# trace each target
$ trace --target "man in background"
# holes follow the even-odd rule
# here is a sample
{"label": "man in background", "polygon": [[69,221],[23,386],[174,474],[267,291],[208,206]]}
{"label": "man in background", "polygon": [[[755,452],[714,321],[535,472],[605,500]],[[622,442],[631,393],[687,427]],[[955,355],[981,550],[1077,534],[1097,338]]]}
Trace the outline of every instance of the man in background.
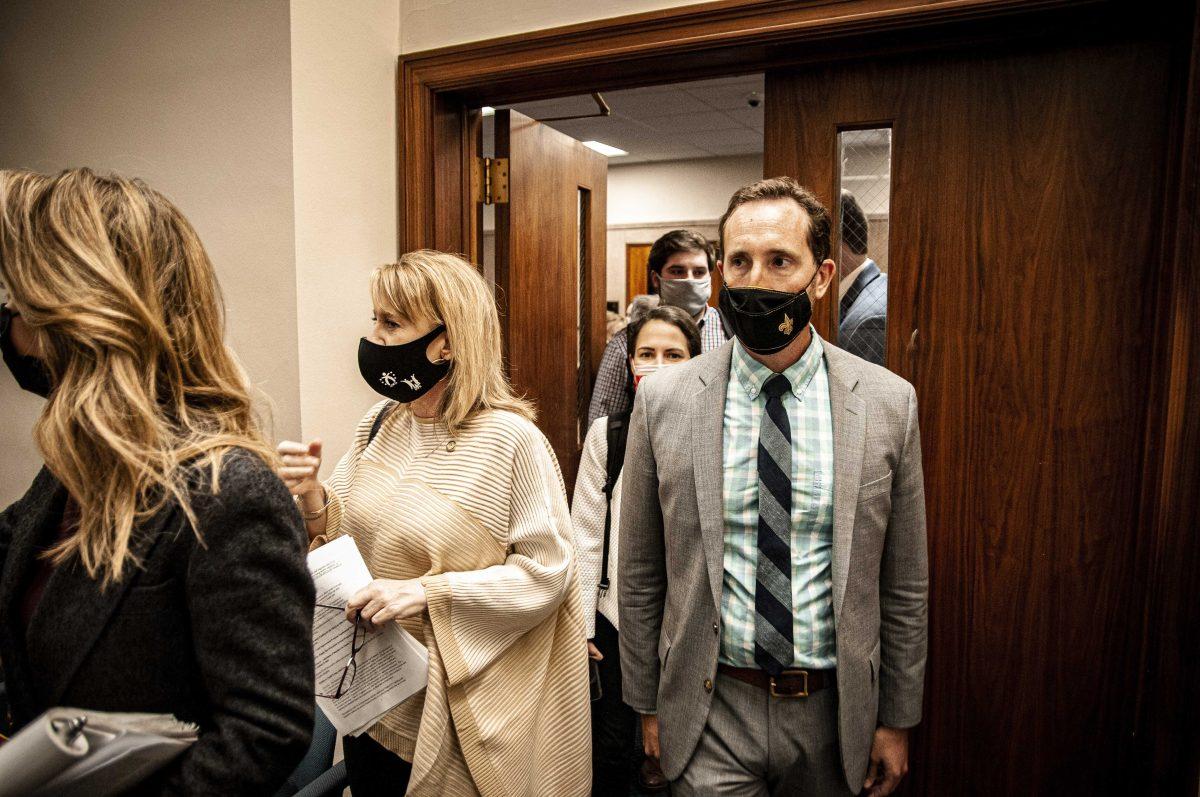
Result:
{"label": "man in background", "polygon": [[[652,290],[659,295],[661,304],[677,306],[692,316],[700,328],[703,352],[714,350],[727,340],[718,311],[707,304],[711,295],[711,277],[715,256],[712,245],[700,234],[680,229],[666,233],[653,244],[648,258]],[[629,356],[626,332],[620,329],[607,344],[600,364],[588,413],[588,426],[598,418],[629,411],[632,402],[627,361]]]}
{"label": "man in background", "polygon": [[887,278],[868,255],[868,222],[865,214],[851,191],[841,190],[841,236],[839,270],[842,275],[839,283],[840,305],[838,347],[877,365],[884,365],[886,348]]}

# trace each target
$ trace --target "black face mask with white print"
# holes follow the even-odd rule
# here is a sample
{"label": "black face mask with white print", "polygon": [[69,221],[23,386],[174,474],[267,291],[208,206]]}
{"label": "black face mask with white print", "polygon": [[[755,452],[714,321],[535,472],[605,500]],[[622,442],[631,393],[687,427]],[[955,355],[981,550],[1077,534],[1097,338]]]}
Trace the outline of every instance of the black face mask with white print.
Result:
{"label": "black face mask with white print", "polygon": [[449,359],[431,363],[426,354],[429,343],[446,330],[445,325],[437,327],[423,337],[405,344],[395,345],[380,345],[363,338],[360,342],[358,356],[360,372],[364,379],[377,393],[400,403],[410,403],[424,395],[447,374],[451,366]]}

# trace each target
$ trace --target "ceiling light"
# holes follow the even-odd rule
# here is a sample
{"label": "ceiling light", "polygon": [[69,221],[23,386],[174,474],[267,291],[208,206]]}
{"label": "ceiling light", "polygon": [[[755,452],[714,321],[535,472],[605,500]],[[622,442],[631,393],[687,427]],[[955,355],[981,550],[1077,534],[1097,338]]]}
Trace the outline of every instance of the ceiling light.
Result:
{"label": "ceiling light", "polygon": [[481,109],[481,113],[483,117],[494,116],[495,112],[495,108],[488,106],[483,106]]}
{"label": "ceiling light", "polygon": [[583,141],[583,145],[595,151],[608,157],[615,157],[628,155],[628,152],[613,146],[592,140],[593,141]]}

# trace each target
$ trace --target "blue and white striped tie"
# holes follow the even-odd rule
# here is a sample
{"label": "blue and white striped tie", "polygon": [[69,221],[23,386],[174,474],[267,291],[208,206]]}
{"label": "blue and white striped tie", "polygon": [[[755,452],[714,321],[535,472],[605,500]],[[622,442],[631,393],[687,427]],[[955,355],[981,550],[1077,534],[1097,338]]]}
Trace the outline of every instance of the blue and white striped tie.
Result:
{"label": "blue and white striped tie", "polygon": [[792,446],[790,422],[781,397],[792,389],[787,377],[775,373],[764,383],[763,392],[766,397],[766,412],[761,421],[757,457],[759,482],[758,555],[755,602],[755,662],[774,677],[792,664],[794,656],[790,553],[792,493],[791,468]]}

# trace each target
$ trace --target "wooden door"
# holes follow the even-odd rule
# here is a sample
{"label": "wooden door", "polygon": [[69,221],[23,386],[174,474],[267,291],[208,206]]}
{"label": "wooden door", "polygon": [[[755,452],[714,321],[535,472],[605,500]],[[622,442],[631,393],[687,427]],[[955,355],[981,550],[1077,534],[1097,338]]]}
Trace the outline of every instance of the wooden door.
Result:
{"label": "wooden door", "polygon": [[[923,723],[915,733],[909,794],[1130,794],[1127,777],[1139,688],[1147,530],[1140,499],[1146,440],[1156,328],[1154,319],[1169,120],[1169,47],[1148,43],[1068,45],[1052,50],[965,53],[817,67],[768,74],[765,174],[790,174],[811,187],[831,209],[838,190],[838,131],[878,126],[892,129],[887,364],[917,387],[924,449],[930,559],[930,642]],[[816,309],[822,335],[834,339],[836,299]]]}
{"label": "wooden door", "polygon": [[641,244],[626,244],[626,308],[635,296],[650,293],[650,285],[648,259],[652,244],[643,243]]}
{"label": "wooden door", "polygon": [[496,285],[510,378],[515,388],[536,402],[539,425],[555,449],[570,495],[586,430],[587,408],[605,342],[606,159],[573,139],[514,111],[502,109],[495,114],[496,157],[508,159],[509,202],[496,205]]}

